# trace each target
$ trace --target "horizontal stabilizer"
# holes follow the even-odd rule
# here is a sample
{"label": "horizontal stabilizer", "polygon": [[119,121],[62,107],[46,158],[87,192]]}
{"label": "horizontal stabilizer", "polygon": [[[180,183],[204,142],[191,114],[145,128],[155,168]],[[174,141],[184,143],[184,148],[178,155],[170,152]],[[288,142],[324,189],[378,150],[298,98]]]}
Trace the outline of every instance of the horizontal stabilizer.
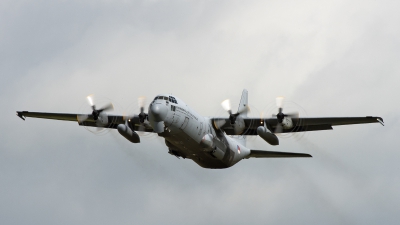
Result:
{"label": "horizontal stabilizer", "polygon": [[282,152],[272,151],[256,150],[251,150],[249,155],[248,158],[281,158],[300,157],[312,157],[310,154],[302,153]]}

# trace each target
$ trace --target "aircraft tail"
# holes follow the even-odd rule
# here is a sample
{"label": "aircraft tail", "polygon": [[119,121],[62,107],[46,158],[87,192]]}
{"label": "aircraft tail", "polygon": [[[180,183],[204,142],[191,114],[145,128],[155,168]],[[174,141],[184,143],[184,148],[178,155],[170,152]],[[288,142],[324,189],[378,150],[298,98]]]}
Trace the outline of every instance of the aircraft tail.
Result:
{"label": "aircraft tail", "polygon": [[248,107],[248,92],[245,88],[242,93],[241,99],[239,104],[238,111],[239,112],[243,112],[239,114],[243,117],[247,117],[247,112],[246,108]]}
{"label": "aircraft tail", "polygon": [[[247,111],[248,105],[248,92],[245,88],[242,93],[242,94],[238,109],[238,112],[242,112],[240,114],[241,117],[247,117],[247,115],[248,109]],[[246,136],[244,135],[236,135],[231,138],[233,138],[239,143],[243,145],[244,147],[246,144]]]}

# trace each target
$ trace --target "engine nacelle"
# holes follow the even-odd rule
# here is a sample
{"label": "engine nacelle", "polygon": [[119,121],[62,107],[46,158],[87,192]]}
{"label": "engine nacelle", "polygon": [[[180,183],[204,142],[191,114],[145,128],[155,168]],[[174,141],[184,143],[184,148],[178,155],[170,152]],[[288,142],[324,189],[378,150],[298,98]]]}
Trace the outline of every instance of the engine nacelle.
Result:
{"label": "engine nacelle", "polygon": [[279,140],[276,135],[269,131],[266,127],[262,126],[259,126],[257,129],[257,134],[263,139],[267,142],[272,145],[279,145]]}
{"label": "engine nacelle", "polygon": [[138,134],[134,131],[130,129],[130,128],[123,124],[119,124],[117,127],[118,132],[128,140],[133,143],[140,143],[140,138]]}
{"label": "engine nacelle", "polygon": [[285,129],[289,129],[293,128],[293,123],[291,118],[289,117],[284,117],[281,124],[283,125],[281,126]]}
{"label": "engine nacelle", "polygon": [[239,115],[236,119],[235,123],[233,124],[232,124],[234,131],[235,134],[238,135],[242,134],[244,131],[246,127],[245,128],[245,124],[243,118],[240,116]]}

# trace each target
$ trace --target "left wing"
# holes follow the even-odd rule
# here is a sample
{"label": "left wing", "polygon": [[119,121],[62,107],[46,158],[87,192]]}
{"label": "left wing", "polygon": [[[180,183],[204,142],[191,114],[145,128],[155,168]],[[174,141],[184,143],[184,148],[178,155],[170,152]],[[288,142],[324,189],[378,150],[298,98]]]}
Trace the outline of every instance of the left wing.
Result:
{"label": "left wing", "polygon": [[[336,117],[314,118],[292,118],[293,127],[289,129],[283,129],[281,133],[302,132],[306,131],[329,130],[333,130],[332,126],[347,125],[355,124],[378,123],[384,125],[382,117],[376,117],[368,116],[366,117]],[[266,119],[260,118],[241,118],[244,122],[245,127],[240,135],[257,135],[257,127],[266,125],[270,131],[274,132],[278,124],[278,120],[275,118],[270,118]],[[233,126],[228,118],[211,118],[212,123],[215,129],[222,129],[226,134],[231,135],[237,135],[234,131],[234,124]]]}
{"label": "left wing", "polygon": [[[57,120],[78,122],[79,126],[87,126],[98,127],[111,128],[116,129],[118,125],[126,123],[132,128],[137,131],[140,125],[139,118],[136,114],[130,118],[130,121],[125,121],[124,117],[120,115],[107,115],[106,121],[108,122],[101,124],[94,119],[92,114],[80,114],[58,113],[35,112],[23,111],[17,111],[17,116],[24,120],[27,117]],[[145,130],[140,130],[146,132],[154,132],[150,127],[145,127]],[[85,118],[83,122],[81,118]]]}

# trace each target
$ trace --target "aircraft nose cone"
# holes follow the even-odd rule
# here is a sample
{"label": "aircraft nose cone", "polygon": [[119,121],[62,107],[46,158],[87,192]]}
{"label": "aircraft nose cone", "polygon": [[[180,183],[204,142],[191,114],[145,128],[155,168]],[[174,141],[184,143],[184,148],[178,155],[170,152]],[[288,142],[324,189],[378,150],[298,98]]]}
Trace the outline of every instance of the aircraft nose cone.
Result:
{"label": "aircraft nose cone", "polygon": [[149,115],[151,120],[158,122],[162,121],[166,118],[167,114],[168,111],[166,106],[162,104],[159,104],[156,103],[152,104],[149,110],[150,111]]}

